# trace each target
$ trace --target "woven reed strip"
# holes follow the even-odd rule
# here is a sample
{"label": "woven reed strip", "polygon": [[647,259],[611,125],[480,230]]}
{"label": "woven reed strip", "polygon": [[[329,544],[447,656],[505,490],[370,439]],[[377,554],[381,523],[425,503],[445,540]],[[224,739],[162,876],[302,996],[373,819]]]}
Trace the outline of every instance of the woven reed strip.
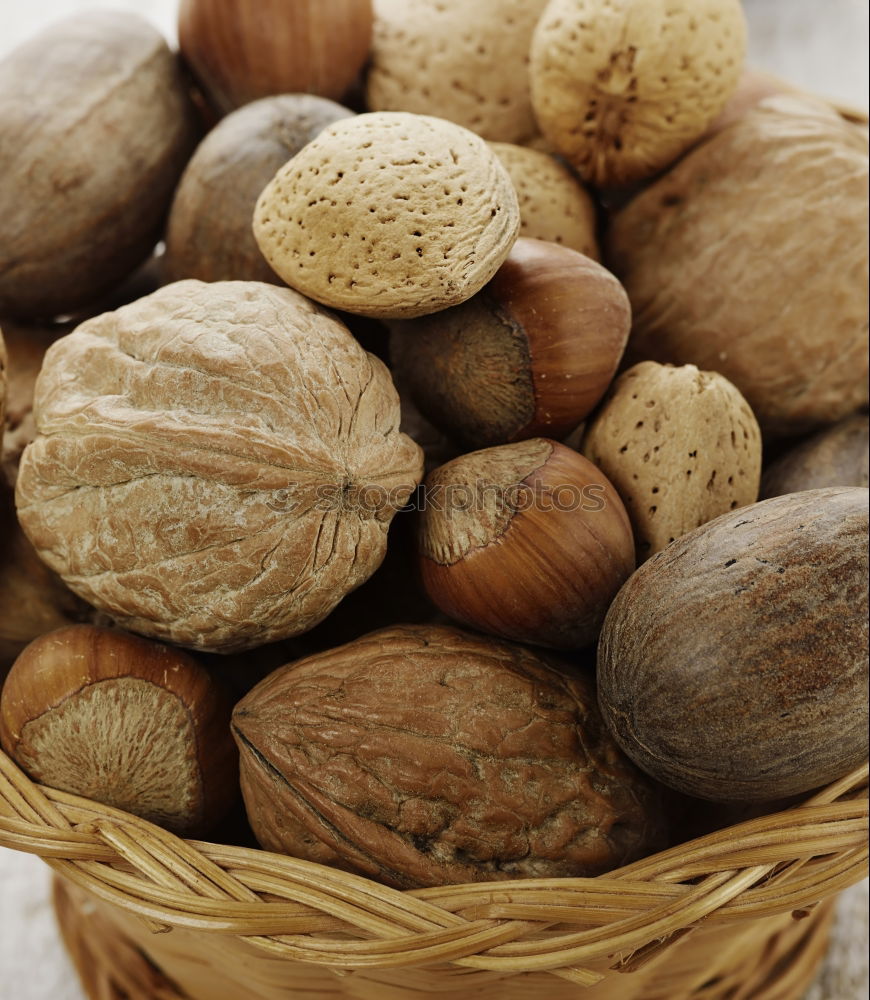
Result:
{"label": "woven reed strip", "polygon": [[[614,960],[618,968],[657,955],[689,928],[704,922],[746,919],[804,908],[860,879],[867,870],[867,765],[793,809],[750,821],[663,852],[597,879],[526,880],[399,892],[347,873],[260,851],[183,841],[143,821],[69,794],[36,786],[0,753],[0,843],[42,855],[59,874],[98,898],[149,920],[154,928],[185,927],[205,932],[235,933],[270,954],[334,968],[397,968],[451,962],[461,967],[505,973],[545,970],[585,985],[600,979],[600,974],[582,966]],[[319,936],[342,931],[345,939]],[[566,923],[578,928],[564,933]]]}

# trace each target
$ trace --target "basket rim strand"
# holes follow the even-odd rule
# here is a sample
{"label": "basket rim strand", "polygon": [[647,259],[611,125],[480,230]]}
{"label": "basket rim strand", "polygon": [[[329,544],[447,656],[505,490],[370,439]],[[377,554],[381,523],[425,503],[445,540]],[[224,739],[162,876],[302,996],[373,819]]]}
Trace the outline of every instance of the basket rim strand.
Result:
{"label": "basket rim strand", "polygon": [[35,784],[0,750],[0,845],[41,856],[55,873],[102,900],[144,919],[154,933],[182,927],[208,933],[237,935],[273,956],[334,968],[394,968],[442,964],[507,973],[547,971],[581,985],[592,985],[604,977],[588,965],[630,972],[645,965],[694,928],[792,912],[796,917],[866,876],[868,868],[867,763],[792,808],[741,823],[676,846],[596,878],[530,879],[457,885],[402,891],[326,866],[260,850],[183,840],[141,819],[84,798]]}

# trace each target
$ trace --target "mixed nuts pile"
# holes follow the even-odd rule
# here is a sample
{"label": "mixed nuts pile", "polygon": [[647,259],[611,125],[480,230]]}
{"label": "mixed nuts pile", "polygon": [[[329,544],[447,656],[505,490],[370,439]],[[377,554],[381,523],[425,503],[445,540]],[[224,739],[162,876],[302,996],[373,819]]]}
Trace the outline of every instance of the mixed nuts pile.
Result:
{"label": "mixed nuts pile", "polygon": [[183,835],[232,840],[343,868],[401,888],[478,880],[600,874],[703,830],[711,802],[773,810],[843,775],[867,758],[867,129],[822,101],[744,67],[745,29],[740,0],[257,0],[181,0],[178,56],[139,16],[105,10],[52,25],[0,62],[0,411],[3,431],[0,579],[0,743],[33,779],[132,812]]}

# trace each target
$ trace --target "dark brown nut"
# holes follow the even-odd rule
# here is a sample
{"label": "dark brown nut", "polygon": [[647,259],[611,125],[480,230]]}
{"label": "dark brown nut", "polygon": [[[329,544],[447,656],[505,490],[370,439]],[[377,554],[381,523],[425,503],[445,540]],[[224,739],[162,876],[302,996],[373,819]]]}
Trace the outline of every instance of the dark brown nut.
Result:
{"label": "dark brown nut", "polygon": [[419,534],[420,568],[424,586],[431,600],[451,619],[504,638],[559,649],[577,649],[595,642],[609,604],[634,568],[634,544],[628,515],[615,489],[597,467],[564,445],[538,438],[464,455],[437,470],[427,478]]}
{"label": "dark brown nut", "polygon": [[624,586],[607,615],[598,650],[599,698],[605,720],[622,748],[640,767],[664,783],[686,793],[711,800],[756,801],[796,795],[838,779],[865,760],[868,752],[868,604],[867,559],[868,491],[859,487],[808,491],[768,500],[720,517],[677,540],[642,566]]}
{"label": "dark brown nut", "polygon": [[767,438],[804,433],[847,416],[868,400],[867,304],[868,252],[865,228],[868,192],[867,140],[829,108],[803,98],[771,97],[698,148],[616,215],[610,228],[606,260],[625,286],[633,307],[633,328],[626,354],[629,361],[652,360],[720,372],[745,396]]}
{"label": "dark brown nut", "polygon": [[179,12],[178,34],[181,51],[210,101],[223,113],[263,97],[288,93],[309,93],[339,100],[355,81],[366,59],[371,43],[373,14],[370,0],[239,0],[182,0]]}
{"label": "dark brown nut", "polygon": [[0,702],[0,740],[5,751],[36,781],[132,813],[183,835],[203,834],[226,814],[238,797],[237,753],[229,729],[232,705],[226,693],[199,664],[180,651],[116,631],[84,625],[57,630],[32,642],[17,659],[4,685]]}
{"label": "dark brown nut", "polygon": [[870,482],[870,457],[867,452],[870,441],[870,422],[866,414],[856,414],[831,427],[818,432],[780,456],[764,473],[761,486],[761,499],[812,489],[837,486],[867,487]]}
{"label": "dark brown nut", "polygon": [[88,321],[49,349],[37,386],[35,409],[38,436],[22,456],[17,488],[19,520],[42,558],[78,594],[130,630],[186,646],[225,652],[250,648],[304,632],[325,618],[342,597],[369,577],[383,559],[389,522],[422,477],[421,450],[399,430],[399,400],[385,366],[362,350],[344,326],[296,292],[257,282],[190,282],[172,284],[135,303]]}
{"label": "dark brown nut", "polygon": [[605,268],[570,248],[538,240],[519,238],[495,276],[476,296],[459,306],[398,325],[393,342],[395,364],[424,415],[467,448],[482,448],[543,435],[560,440],[577,426],[598,403],[614,376],[628,337],[631,320],[628,298],[619,282]]}
{"label": "dark brown nut", "polygon": [[328,99],[305,94],[293,94],[262,99],[237,110],[221,121],[204,139],[189,162],[177,190],[168,221],[164,266],[168,281],[193,278],[205,281],[249,280],[283,284],[261,254],[253,235],[251,222],[258,197],[277,171],[328,125],[353,113]]}
{"label": "dark brown nut", "polygon": [[80,14],[52,25],[0,62],[0,214],[4,236],[0,244],[0,313],[42,319],[72,312],[100,296],[146,259],[159,238],[176,183],[196,141],[195,116],[175,59],[161,35],[143,19],[131,13],[104,10]]}
{"label": "dark brown nut", "polygon": [[250,822],[263,847],[353,870],[400,888],[512,878],[597,875],[643,854],[659,845],[662,829],[657,790],[624,759],[600,722],[592,682],[556,669],[530,650],[436,626],[408,626],[386,629],[276,671],[237,705],[232,725],[241,753],[242,786]]}

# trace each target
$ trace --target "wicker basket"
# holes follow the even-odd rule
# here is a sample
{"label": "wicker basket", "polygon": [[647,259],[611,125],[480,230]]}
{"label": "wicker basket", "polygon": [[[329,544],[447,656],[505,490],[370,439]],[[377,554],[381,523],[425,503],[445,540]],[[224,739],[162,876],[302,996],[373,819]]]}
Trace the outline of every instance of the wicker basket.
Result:
{"label": "wicker basket", "polygon": [[833,895],[867,874],[867,765],[793,809],[746,822],[671,849],[598,878],[533,880],[465,885],[401,892],[330,868],[261,851],[182,840],[134,817],[68,794],[36,786],[0,752],[0,844],[41,855],[59,876],[56,901],[63,934],[93,1000],[301,1000],[345,997],[366,1000],[403,1000],[415,996],[490,1000],[568,1000],[798,1000],[824,954]]}

